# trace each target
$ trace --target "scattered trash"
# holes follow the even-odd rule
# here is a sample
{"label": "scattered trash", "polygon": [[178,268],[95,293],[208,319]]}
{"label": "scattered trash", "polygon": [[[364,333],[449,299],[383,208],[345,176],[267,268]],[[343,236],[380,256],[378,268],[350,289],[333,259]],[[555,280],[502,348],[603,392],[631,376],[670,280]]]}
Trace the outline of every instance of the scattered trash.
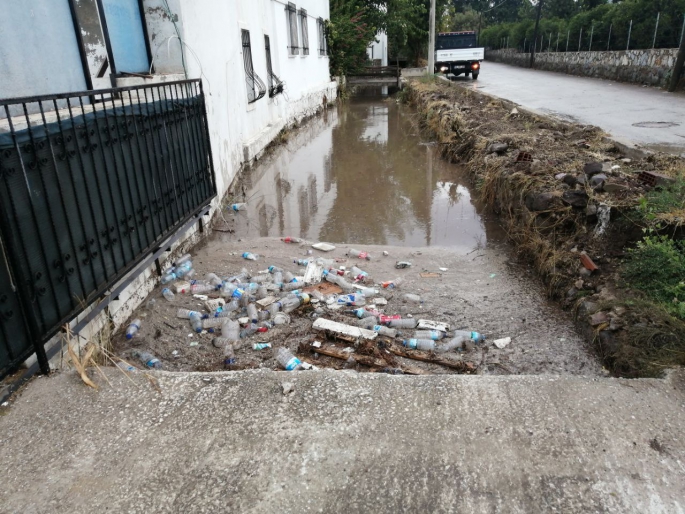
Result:
{"label": "scattered trash", "polygon": [[439,271],[443,272],[447,272],[448,270],[448,268],[442,267],[441,268],[440,266]]}
{"label": "scattered trash", "polygon": [[321,251],[328,252],[335,250],[336,248],[335,246],[328,243],[325,243],[321,242],[312,245],[313,248]]}
{"label": "scattered trash", "polygon": [[390,281],[382,282],[381,284],[383,288],[390,289],[394,289],[400,286],[403,281],[403,279],[399,277],[395,279]]}
{"label": "scattered trash", "polygon": [[247,206],[247,204],[245,203],[235,203],[237,204],[232,204],[229,206],[229,210],[234,210],[232,211],[237,212],[242,210],[246,210]]}
{"label": "scattered trash", "polygon": [[312,347],[316,348],[320,348],[322,344],[320,341],[315,341],[312,343]]}
{"label": "scattered trash", "polygon": [[182,281],[178,281],[180,282],[176,282],[173,286],[177,294],[184,294],[190,292],[191,285],[190,282]]}
{"label": "scattered trash", "polygon": [[431,340],[423,339],[410,339],[408,340],[402,340],[402,345],[408,348],[426,351],[433,351],[435,348],[435,341]]}
{"label": "scattered trash", "polygon": [[143,351],[134,351],[133,356],[139,360],[145,367],[152,369],[162,369],[162,365],[161,361],[149,352]]}
{"label": "scattered trash", "polygon": [[350,249],[347,253],[347,255],[349,255],[353,257],[356,257],[360,259],[371,260],[371,256],[366,252],[361,251],[354,249]]}
{"label": "scattered trash", "polygon": [[403,301],[407,302],[416,303],[422,303],[422,300],[420,296],[415,294],[409,293],[407,293],[402,296]]}
{"label": "scattered trash", "polygon": [[530,153],[521,151],[518,154],[515,162],[528,162],[532,163],[533,161],[532,155]]}
{"label": "scattered trash", "polygon": [[305,272],[304,279],[305,284],[316,284],[321,282],[323,276],[324,270],[324,266],[320,263],[314,261],[308,263],[307,268]]}
{"label": "scattered trash", "polygon": [[511,337],[505,337],[507,338],[498,339],[493,341],[493,343],[497,348],[502,349],[506,347],[511,341]]}
{"label": "scattered trash", "polygon": [[281,347],[277,350],[276,359],[283,368],[288,371],[292,371],[297,370],[301,368],[301,361],[296,357],[286,348]]}
{"label": "scattered trash", "polygon": [[175,295],[174,294],[169,288],[163,288],[162,290],[162,294],[165,299],[170,302],[173,301]]}
{"label": "scattered trash", "polygon": [[253,345],[253,349],[259,351],[259,350],[263,350],[268,348],[272,348],[272,344],[267,342],[265,343],[257,343]]}
{"label": "scattered trash", "polygon": [[355,327],[323,318],[318,318],[313,325],[313,329],[319,331],[323,331],[331,333],[335,335],[351,338],[356,341],[360,340],[360,339],[373,340],[378,336],[377,332]]}
{"label": "scattered trash", "polygon": [[431,320],[420,319],[417,321],[416,328],[423,330],[434,330],[442,332],[448,332],[450,327],[449,328],[449,324],[442,322],[431,321]]}
{"label": "scattered trash", "polygon": [[590,271],[595,271],[599,269],[598,267],[587,254],[584,250],[579,254],[581,262],[586,269]]}
{"label": "scattered trash", "polygon": [[373,304],[380,306],[384,306],[388,304],[388,303],[387,299],[380,297],[379,297],[371,300],[369,301]]}
{"label": "scattered trash", "polygon": [[296,244],[301,243],[304,241],[303,240],[298,238],[292,237],[284,237],[286,238],[281,238],[281,242],[282,241],[285,243]]}
{"label": "scattered trash", "polygon": [[389,256],[389,252],[387,251],[383,251],[383,256]]}
{"label": "scattered trash", "polygon": [[420,273],[420,276],[423,278],[440,278],[441,276],[441,274],[433,272],[423,272],[425,273]]}
{"label": "scattered trash", "polygon": [[281,384],[282,390],[283,395],[286,395],[294,391],[294,384],[293,384],[289,382],[286,382]]}
{"label": "scattered trash", "polygon": [[395,268],[398,269],[404,269],[412,266],[412,263],[407,261],[398,261],[397,263],[396,261]]}
{"label": "scattered trash", "polygon": [[126,330],[126,339],[130,340],[134,337],[139,330],[140,329],[141,323],[140,319],[134,319],[130,324]]}
{"label": "scattered trash", "polygon": [[494,278],[498,275],[494,273],[491,273],[489,276],[489,278]]}
{"label": "scattered trash", "polygon": [[189,343],[189,345],[190,347],[194,347],[199,345],[199,342],[195,341],[193,341]]}
{"label": "scattered trash", "polygon": [[250,260],[255,261],[259,259],[259,255],[258,254],[254,254],[250,252],[244,252],[242,255],[243,258],[247,260]]}

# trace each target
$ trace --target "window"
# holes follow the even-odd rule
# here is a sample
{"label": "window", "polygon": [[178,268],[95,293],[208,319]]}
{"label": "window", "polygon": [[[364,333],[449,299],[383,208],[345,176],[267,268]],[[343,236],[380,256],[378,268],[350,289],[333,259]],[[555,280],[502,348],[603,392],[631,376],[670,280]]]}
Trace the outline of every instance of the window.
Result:
{"label": "window", "polygon": [[324,20],[322,18],[318,18],[317,23],[318,28],[319,50],[319,55],[323,56],[327,55]]}
{"label": "window", "polygon": [[241,30],[244,66],[246,77],[247,95],[248,103],[254,103],[266,94],[266,88],[264,84],[254,71],[251,52],[250,34],[248,30]]}
{"label": "window", "polygon": [[305,9],[301,8],[299,12],[301,23],[300,22],[301,27],[302,37],[302,55],[309,55],[308,32],[307,16],[307,12]]}
{"label": "window", "polygon": [[290,1],[286,7],[287,21],[288,21],[289,43],[289,55],[298,55],[299,51],[298,41],[297,18],[296,6]]}
{"label": "window", "polygon": [[270,43],[270,39],[268,35],[265,35],[265,45],[266,57],[267,71],[268,89],[269,97],[273,97],[278,94],[283,92],[283,84],[281,80],[273,73],[271,56]]}

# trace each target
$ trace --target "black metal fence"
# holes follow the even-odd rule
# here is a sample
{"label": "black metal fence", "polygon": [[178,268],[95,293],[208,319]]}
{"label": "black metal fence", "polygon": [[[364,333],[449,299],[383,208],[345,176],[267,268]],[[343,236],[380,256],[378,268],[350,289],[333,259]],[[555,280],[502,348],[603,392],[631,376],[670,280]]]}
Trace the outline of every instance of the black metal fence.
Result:
{"label": "black metal fence", "polygon": [[161,84],[26,98],[0,100],[0,240],[4,254],[0,265],[0,376],[4,375],[34,350],[40,351],[47,340],[135,266],[172,233],[211,201],[216,192],[202,85],[198,79]]}

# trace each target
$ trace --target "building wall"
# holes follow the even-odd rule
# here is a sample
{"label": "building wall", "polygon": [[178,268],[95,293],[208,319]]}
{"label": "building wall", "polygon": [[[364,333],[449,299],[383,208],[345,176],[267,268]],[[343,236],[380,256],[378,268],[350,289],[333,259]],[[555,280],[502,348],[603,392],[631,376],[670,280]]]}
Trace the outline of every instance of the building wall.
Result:
{"label": "building wall", "polygon": [[387,34],[380,32],[376,34],[376,40],[371,44],[367,50],[368,59],[372,61],[381,60],[381,66],[388,66],[388,53]]}
{"label": "building wall", "polygon": [[[670,79],[677,55],[679,49],[656,49],[652,50],[638,50],[594,52],[545,52],[536,54],[535,60],[537,69],[560,72],[577,75],[662,87],[666,87]],[[530,53],[521,53],[509,48],[509,50],[486,51],[486,60],[528,67],[530,59]]]}

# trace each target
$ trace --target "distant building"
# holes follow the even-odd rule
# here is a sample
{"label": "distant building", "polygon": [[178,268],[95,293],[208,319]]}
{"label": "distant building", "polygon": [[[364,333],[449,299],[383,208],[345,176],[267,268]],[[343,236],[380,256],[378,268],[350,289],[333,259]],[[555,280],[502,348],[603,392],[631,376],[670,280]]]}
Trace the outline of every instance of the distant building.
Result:
{"label": "distant building", "polygon": [[376,34],[376,38],[367,49],[367,56],[374,66],[388,66],[388,53],[387,34],[384,32],[380,32]]}

